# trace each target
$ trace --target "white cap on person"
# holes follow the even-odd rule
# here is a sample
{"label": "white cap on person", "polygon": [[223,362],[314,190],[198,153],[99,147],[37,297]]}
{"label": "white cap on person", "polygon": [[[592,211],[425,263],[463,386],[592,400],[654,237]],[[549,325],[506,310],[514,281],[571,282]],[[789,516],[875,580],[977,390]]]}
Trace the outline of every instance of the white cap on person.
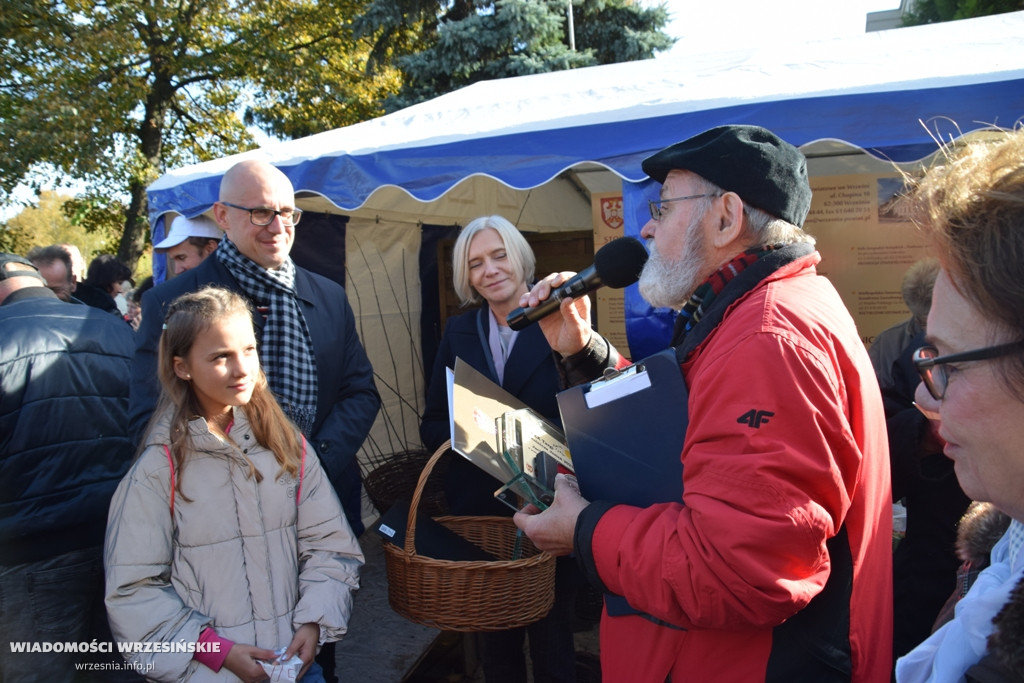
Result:
{"label": "white cap on person", "polygon": [[198,237],[215,239],[220,240],[223,236],[223,232],[215,222],[207,217],[202,215],[192,218],[179,215],[173,220],[170,230],[165,238],[153,247],[157,250],[163,250],[171,248],[191,237]]}

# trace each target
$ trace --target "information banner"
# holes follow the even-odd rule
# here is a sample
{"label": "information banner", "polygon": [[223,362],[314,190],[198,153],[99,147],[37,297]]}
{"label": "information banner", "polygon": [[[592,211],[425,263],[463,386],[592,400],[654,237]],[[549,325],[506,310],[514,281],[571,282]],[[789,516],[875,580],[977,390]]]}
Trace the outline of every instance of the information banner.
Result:
{"label": "information banner", "polygon": [[818,176],[810,178],[813,194],[812,206],[804,228],[817,239],[817,246],[822,256],[819,273],[829,278],[838,291],[854,319],[864,344],[870,345],[877,333],[907,318],[910,314],[900,294],[902,278],[911,264],[929,255],[926,239],[906,215],[906,206],[899,198],[905,183],[897,173]]}

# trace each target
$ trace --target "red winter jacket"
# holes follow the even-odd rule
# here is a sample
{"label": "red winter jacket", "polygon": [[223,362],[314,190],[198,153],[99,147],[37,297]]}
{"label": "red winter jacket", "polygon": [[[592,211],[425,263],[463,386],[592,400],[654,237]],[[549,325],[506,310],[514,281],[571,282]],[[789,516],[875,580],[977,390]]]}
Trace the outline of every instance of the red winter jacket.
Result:
{"label": "red winter jacket", "polygon": [[582,513],[576,529],[576,553],[588,576],[647,614],[602,618],[600,647],[605,682],[686,681],[867,681],[883,683],[890,679],[892,615],[890,482],[885,419],[875,374],[850,315],[828,279],[816,275],[817,252],[781,267],[731,305],[721,322],[681,366],[689,389],[689,425],[682,453],[684,500],[642,508],[596,501]]}

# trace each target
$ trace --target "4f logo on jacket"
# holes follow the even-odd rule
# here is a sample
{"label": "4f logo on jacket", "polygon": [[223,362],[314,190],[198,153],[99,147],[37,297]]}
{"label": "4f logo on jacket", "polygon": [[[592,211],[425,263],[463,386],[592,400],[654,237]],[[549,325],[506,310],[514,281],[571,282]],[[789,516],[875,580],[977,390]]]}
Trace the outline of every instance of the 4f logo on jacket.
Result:
{"label": "4f logo on jacket", "polygon": [[774,416],[774,412],[768,411],[751,409],[751,410],[738,417],[737,422],[741,424],[746,424],[753,428],[758,429],[763,424],[769,422],[769,419]]}

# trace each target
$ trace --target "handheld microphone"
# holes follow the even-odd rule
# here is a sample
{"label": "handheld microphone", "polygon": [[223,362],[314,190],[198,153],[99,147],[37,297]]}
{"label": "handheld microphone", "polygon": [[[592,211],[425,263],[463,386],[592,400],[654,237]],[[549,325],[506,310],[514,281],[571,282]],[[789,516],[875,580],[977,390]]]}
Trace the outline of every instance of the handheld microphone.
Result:
{"label": "handheld microphone", "polygon": [[622,288],[634,283],[639,279],[640,273],[648,258],[647,250],[638,239],[630,237],[621,237],[606,244],[596,252],[594,263],[575,275],[551,292],[549,298],[532,308],[518,308],[507,316],[507,321],[512,330],[520,330],[557,310],[562,300],[568,298],[578,298],[603,286],[614,288]]}

